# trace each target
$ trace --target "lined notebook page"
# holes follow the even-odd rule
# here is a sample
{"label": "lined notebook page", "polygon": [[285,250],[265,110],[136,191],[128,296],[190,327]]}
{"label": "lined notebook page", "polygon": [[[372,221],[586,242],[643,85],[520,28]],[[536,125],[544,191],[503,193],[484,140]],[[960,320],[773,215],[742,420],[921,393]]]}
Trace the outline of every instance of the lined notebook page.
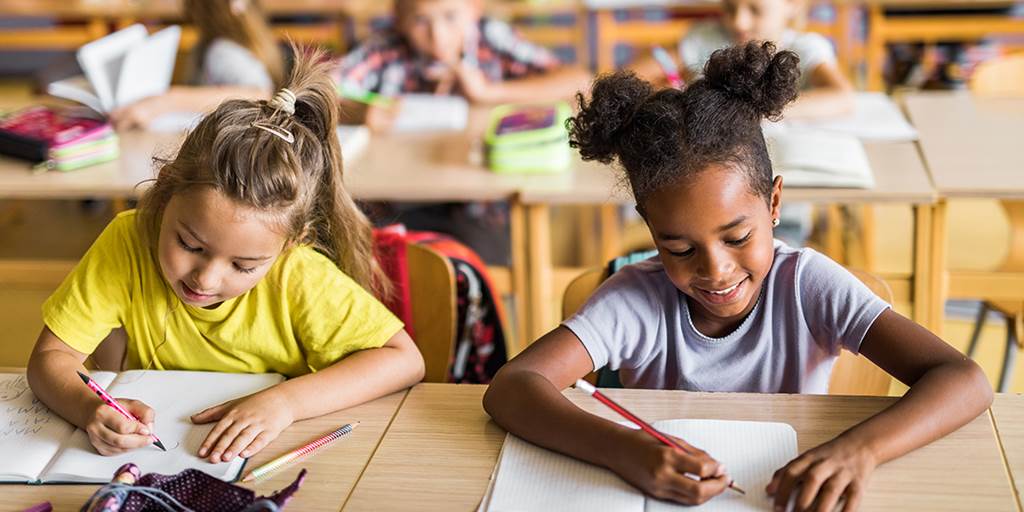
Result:
{"label": "lined notebook page", "polygon": [[796,431],[789,425],[782,423],[718,420],[690,420],[682,419],[656,422],[653,426],[663,432],[682,438],[694,446],[702,449],[724,465],[737,484],[747,492],[745,496],[730,490],[697,507],[683,507],[675,504],[648,498],[646,508],[647,512],[695,510],[711,512],[731,512],[772,510],[772,502],[764,490],[776,470],[782,467],[798,455]]}
{"label": "lined notebook page", "polygon": [[659,430],[677,436],[706,451],[725,464],[730,474],[748,492],[745,497],[729,490],[698,507],[683,506],[646,497],[612,472],[539,447],[509,434],[502,449],[492,487],[480,509],[488,511],[536,511],[557,510],[591,512],[596,510],[641,512],[690,511],[733,512],[771,509],[771,501],[764,491],[773,473],[797,456],[796,432],[790,425],[781,423],[715,420],[668,420],[654,423]]}
{"label": "lined notebook page", "polygon": [[612,472],[556,453],[532,444],[508,433],[505,440],[495,477],[494,487],[487,510],[492,512],[509,511],[535,511],[556,510],[568,512],[591,512],[603,510],[643,511],[644,496]]}

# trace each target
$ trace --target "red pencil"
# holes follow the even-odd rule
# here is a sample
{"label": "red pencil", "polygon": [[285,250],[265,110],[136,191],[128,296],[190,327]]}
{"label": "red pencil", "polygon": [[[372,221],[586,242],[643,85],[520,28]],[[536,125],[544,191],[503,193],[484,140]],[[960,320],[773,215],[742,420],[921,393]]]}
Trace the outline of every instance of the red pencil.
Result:
{"label": "red pencil", "polygon": [[[576,380],[576,388],[591,396],[607,406],[624,418],[637,425],[645,432],[666,445],[671,446],[685,453],[691,453],[687,448],[680,444],[670,437],[657,430],[652,426],[597,390],[595,386],[582,379]],[[729,488],[741,494],[745,495],[745,491],[736,485],[735,482],[730,482]],[[699,480],[700,478],[695,475],[686,475],[693,477]]]}

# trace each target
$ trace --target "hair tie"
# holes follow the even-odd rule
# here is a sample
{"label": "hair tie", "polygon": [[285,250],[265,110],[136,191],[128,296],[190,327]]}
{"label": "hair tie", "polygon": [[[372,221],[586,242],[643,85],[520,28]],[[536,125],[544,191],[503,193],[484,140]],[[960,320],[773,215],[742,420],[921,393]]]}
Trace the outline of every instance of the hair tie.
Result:
{"label": "hair tie", "polygon": [[281,88],[275,95],[268,104],[270,106],[276,110],[284,111],[289,115],[293,115],[295,112],[296,95],[290,90],[286,88]]}

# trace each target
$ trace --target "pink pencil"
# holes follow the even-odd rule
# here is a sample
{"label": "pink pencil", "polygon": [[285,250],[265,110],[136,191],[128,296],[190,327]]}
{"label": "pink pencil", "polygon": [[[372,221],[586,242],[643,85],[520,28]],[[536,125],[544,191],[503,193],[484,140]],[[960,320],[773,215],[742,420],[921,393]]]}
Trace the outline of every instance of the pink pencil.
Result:
{"label": "pink pencil", "polygon": [[[133,415],[123,407],[90,377],[80,372],[77,372],[79,376],[88,387],[98,395],[105,404],[113,408],[125,417],[136,422],[141,422]],[[154,444],[163,451],[167,451],[160,439],[153,432],[149,435],[154,440]]]}
{"label": "pink pencil", "polygon": [[[637,425],[645,432],[666,445],[671,446],[685,453],[691,453],[687,448],[680,444],[670,437],[657,430],[652,426],[597,390],[595,386],[580,378],[576,383],[576,388],[591,396],[607,406],[626,419]],[[730,482],[729,488],[744,495],[745,491],[738,487],[734,482]],[[700,481],[700,477],[693,475],[687,475]]]}

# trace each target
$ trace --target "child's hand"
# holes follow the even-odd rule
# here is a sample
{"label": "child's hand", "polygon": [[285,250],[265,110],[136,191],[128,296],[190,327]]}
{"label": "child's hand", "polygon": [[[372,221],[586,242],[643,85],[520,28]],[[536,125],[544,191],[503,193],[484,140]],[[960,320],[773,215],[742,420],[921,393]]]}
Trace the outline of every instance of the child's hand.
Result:
{"label": "child's hand", "polygon": [[371,131],[378,133],[386,133],[390,131],[396,120],[400,112],[401,106],[401,102],[399,98],[395,98],[392,103],[385,105],[369,105],[366,107],[364,123]]}
{"label": "child's hand", "polygon": [[285,398],[272,388],[252,395],[217,405],[192,416],[193,423],[200,424],[218,421],[201,446],[197,455],[207,458],[211,463],[227,462],[237,455],[244,457],[250,457],[262,449],[294,421],[292,412]]}
{"label": "child's hand", "polygon": [[152,96],[114,110],[109,115],[111,121],[118,131],[137,129],[146,129],[151,121],[165,112],[162,103],[169,100],[163,96]]}
{"label": "child's hand", "polygon": [[[725,472],[725,468],[704,452],[676,438],[677,442],[688,448],[692,454],[683,453],[675,448],[667,446],[639,430],[626,433],[622,441],[608,444],[622,450],[616,454],[611,454],[612,470],[645,493],[656,498],[691,505],[701,504],[723,492],[732,480]],[[686,474],[701,476],[700,481],[689,478]]]}
{"label": "child's hand", "polygon": [[453,69],[455,78],[460,87],[462,94],[472,103],[493,103],[499,101],[499,97],[498,89],[500,85],[492,83],[480,69],[479,67],[468,63],[463,62],[456,65]]}
{"label": "child's hand", "polygon": [[113,408],[98,400],[84,428],[91,443],[101,455],[108,456],[115,455],[152,444],[154,440],[150,436],[155,418],[155,411],[142,402],[136,400],[117,398],[116,400],[127,410],[137,418],[139,422],[134,421],[125,417]]}
{"label": "child's hand", "polygon": [[812,510],[830,512],[834,509],[842,496],[845,500],[844,512],[851,512],[857,509],[871,473],[877,465],[874,455],[863,445],[838,438],[804,453],[777,471],[766,489],[769,495],[774,495],[775,511],[783,511],[791,499],[790,494],[796,493],[793,511],[800,512]]}

